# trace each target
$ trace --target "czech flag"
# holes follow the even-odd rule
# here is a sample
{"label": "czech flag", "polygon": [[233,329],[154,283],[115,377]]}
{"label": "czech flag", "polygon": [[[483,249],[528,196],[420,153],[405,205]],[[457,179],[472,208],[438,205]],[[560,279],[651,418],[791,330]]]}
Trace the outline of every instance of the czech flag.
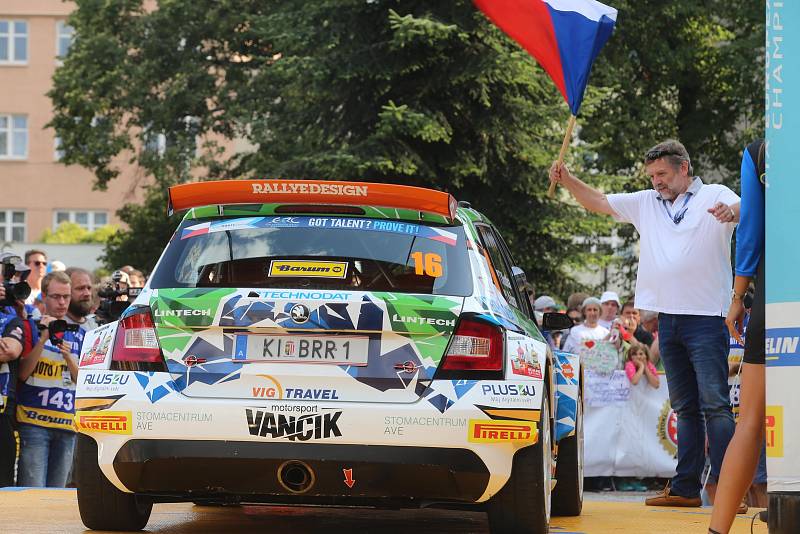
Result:
{"label": "czech flag", "polygon": [[551,77],[567,102],[573,115],[577,116],[582,100],[593,61],[612,33],[617,18],[617,10],[594,0],[474,0],[475,4],[500,28],[532,55]]}

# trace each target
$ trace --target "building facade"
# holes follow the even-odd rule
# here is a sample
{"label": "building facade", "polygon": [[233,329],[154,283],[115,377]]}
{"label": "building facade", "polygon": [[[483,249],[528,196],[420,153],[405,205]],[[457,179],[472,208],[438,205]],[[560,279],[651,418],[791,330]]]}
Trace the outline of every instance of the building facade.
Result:
{"label": "building facade", "polygon": [[91,230],[107,224],[120,224],[115,211],[125,203],[139,201],[138,186],[145,178],[138,168],[121,166],[122,174],[110,183],[107,191],[93,191],[94,177],[90,170],[77,166],[67,166],[59,162],[58,140],[53,129],[46,127],[53,115],[51,102],[46,93],[51,89],[54,71],[69,48],[73,32],[65,20],[76,5],[60,0],[3,0],[0,4],[0,247],[10,248],[12,243],[34,243],[39,241],[45,229],[54,229],[61,221],[71,221]]}

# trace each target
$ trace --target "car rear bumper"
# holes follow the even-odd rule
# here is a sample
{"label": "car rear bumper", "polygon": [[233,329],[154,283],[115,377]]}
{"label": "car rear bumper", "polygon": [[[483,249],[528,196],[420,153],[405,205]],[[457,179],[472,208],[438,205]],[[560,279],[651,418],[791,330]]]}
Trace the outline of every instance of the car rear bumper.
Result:
{"label": "car rear bumper", "polygon": [[[328,504],[376,504],[380,501],[419,505],[432,501],[473,503],[477,501],[486,490],[490,477],[489,469],[476,453],[469,449],[340,444],[263,443],[247,441],[132,439],[120,448],[113,461],[113,468],[119,479],[130,491],[170,498],[198,500],[228,495],[240,496],[243,500]],[[313,475],[313,483],[302,493],[292,491],[279,481],[278,470],[288,461],[296,461],[306,465]]]}

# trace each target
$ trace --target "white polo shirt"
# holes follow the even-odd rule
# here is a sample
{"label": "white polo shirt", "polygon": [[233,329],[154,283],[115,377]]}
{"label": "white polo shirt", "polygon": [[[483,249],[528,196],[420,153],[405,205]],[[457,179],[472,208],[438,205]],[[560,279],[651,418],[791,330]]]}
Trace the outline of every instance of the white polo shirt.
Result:
{"label": "white polo shirt", "polygon": [[[635,298],[637,308],[673,314],[716,316],[725,315],[730,304],[732,277],[730,250],[734,223],[721,223],[707,211],[719,201],[729,205],[739,202],[739,197],[726,186],[718,184],[705,184],[696,176],[687,192],[681,195],[672,203],[662,200],[654,189],[632,193],[607,195],[608,202],[616,214],[615,220],[633,223],[640,236],[640,251]],[[678,224],[673,221],[683,213]]]}

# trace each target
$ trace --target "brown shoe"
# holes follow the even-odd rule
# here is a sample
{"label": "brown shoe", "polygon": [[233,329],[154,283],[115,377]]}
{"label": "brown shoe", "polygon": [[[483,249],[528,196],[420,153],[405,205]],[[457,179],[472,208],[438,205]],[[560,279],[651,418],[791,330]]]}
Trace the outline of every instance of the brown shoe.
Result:
{"label": "brown shoe", "polygon": [[702,501],[700,497],[689,498],[670,494],[670,487],[666,486],[662,492],[655,496],[647,498],[644,503],[648,506],[683,507],[701,507]]}
{"label": "brown shoe", "polygon": [[737,514],[746,514],[748,510],[748,506],[745,502],[741,502],[737,510]]}

